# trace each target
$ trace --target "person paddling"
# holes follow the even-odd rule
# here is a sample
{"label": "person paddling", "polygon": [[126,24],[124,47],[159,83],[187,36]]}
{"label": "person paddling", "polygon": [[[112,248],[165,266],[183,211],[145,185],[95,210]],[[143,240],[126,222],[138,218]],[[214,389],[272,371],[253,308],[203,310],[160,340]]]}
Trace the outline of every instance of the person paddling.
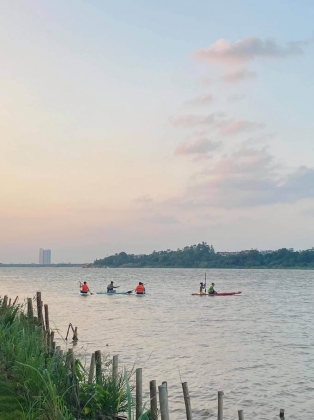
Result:
{"label": "person paddling", "polygon": [[218,293],[214,290],[214,288],[215,284],[213,282],[208,289],[208,294],[211,295]]}
{"label": "person paddling", "polygon": [[111,281],[109,285],[107,287],[107,293],[114,293],[117,291],[113,290],[117,288],[120,286],[114,286],[113,281]]}
{"label": "person paddling", "polygon": [[200,282],[200,294],[206,293],[206,287],[203,282]]}
{"label": "person paddling", "polygon": [[144,294],[146,293],[144,284],[141,282],[140,281],[136,288],[136,290],[135,288],[136,294]]}
{"label": "person paddling", "polygon": [[86,282],[86,280],[83,284],[83,286],[80,282],[81,289],[81,293],[86,293],[90,292],[91,293],[89,289],[89,287]]}

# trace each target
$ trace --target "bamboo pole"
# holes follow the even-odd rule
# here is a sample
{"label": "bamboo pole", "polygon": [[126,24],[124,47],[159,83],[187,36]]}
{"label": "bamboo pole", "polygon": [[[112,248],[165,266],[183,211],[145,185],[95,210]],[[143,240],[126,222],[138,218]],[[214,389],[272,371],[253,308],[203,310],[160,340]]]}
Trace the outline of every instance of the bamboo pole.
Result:
{"label": "bamboo pole", "polygon": [[190,398],[187,382],[183,382],[182,385],[183,392],[185,405],[186,411],[186,416],[187,420],[192,420],[192,412]]}
{"label": "bamboo pole", "polygon": [[169,413],[168,400],[168,396],[167,389],[165,385],[162,385],[158,387],[159,393],[160,413],[161,415],[161,420],[169,420]]}
{"label": "bamboo pole", "polygon": [[157,398],[157,391],[156,382],[157,381],[153,380],[151,381],[150,382],[150,406],[151,420],[158,420]]}
{"label": "bamboo pole", "polygon": [[30,320],[33,320],[34,316],[33,311],[33,305],[32,300],[31,298],[27,298],[27,315]]}
{"label": "bamboo pole", "polygon": [[12,306],[16,306],[14,305],[16,304],[18,300],[18,296],[17,295],[12,305]]}
{"label": "bamboo pole", "polygon": [[139,419],[139,418],[142,413],[142,368],[137,368],[136,371],[136,420]]}
{"label": "bamboo pole", "polygon": [[239,410],[238,413],[238,420],[244,420],[244,415],[243,410]]}
{"label": "bamboo pole", "polygon": [[89,371],[88,384],[92,384],[93,382],[94,375],[95,369],[95,353],[92,353],[91,358],[90,370]]}
{"label": "bamboo pole", "polygon": [[41,292],[37,292],[37,308],[38,324],[41,325],[43,324],[43,318],[42,307]]}
{"label": "bamboo pole", "polygon": [[4,308],[7,306],[8,298],[8,297],[9,296],[5,295],[3,300],[3,304],[2,304]]}
{"label": "bamboo pole", "polygon": [[8,306],[11,306],[11,297],[9,300]]}
{"label": "bamboo pole", "polygon": [[49,321],[49,317],[48,304],[45,304],[44,307],[45,316],[45,320],[46,330],[49,331],[50,325]]}
{"label": "bamboo pole", "polygon": [[96,382],[97,384],[101,384],[102,382],[102,368],[101,355],[101,351],[99,350],[98,349],[95,353],[95,357],[96,375]]}
{"label": "bamboo pole", "polygon": [[280,413],[279,416],[281,420],[284,420],[285,418],[285,410],[284,409],[280,409]]}
{"label": "bamboo pole", "polygon": [[221,420],[223,420],[223,395],[224,395],[223,391],[218,391],[218,418],[216,419]]}
{"label": "bamboo pole", "polygon": [[56,355],[60,356],[58,355],[60,355],[61,347],[62,346],[56,346]]}
{"label": "bamboo pole", "polygon": [[113,357],[112,370],[112,375],[115,381],[116,380],[118,379],[118,355],[114,355]]}

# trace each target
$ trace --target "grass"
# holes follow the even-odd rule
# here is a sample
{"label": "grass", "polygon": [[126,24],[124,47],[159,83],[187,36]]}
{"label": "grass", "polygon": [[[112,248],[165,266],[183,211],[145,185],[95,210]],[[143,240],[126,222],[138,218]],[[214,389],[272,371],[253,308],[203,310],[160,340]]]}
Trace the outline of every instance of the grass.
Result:
{"label": "grass", "polygon": [[0,420],[23,420],[24,416],[22,408],[24,404],[24,401],[22,397],[16,395],[17,393],[17,387],[15,383],[5,379],[0,376]]}
{"label": "grass", "polygon": [[[3,374],[0,380],[0,420],[54,420],[95,419],[104,416],[109,420],[116,418],[117,413],[127,415],[129,420],[134,417],[131,413],[134,406],[131,394],[132,387],[129,383],[131,375],[120,372],[116,378],[112,378],[112,361],[107,358],[103,358],[101,378],[88,384],[88,373],[79,360],[73,360],[67,355],[62,356],[56,353],[51,353],[47,347],[46,340],[41,327],[34,324],[33,320],[27,318],[23,306],[6,306],[0,298],[0,364],[3,368]],[[4,378],[9,377],[9,382]],[[19,394],[17,398],[17,389]]]}

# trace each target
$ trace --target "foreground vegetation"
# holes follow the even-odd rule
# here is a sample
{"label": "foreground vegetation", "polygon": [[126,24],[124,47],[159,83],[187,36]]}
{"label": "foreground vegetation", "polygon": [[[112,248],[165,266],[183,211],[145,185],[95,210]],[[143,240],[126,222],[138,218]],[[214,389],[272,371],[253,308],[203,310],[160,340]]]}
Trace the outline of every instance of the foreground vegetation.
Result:
{"label": "foreground vegetation", "polygon": [[204,242],[200,244],[186,247],[175,251],[169,250],[156,252],[146,255],[141,255],[127,254],[123,252],[94,261],[93,266],[98,267],[154,267],[165,268],[169,267],[188,268],[267,268],[271,269],[278,268],[291,268],[314,269],[314,249],[303,251],[297,251],[289,250],[285,248],[274,251],[262,252],[255,250],[244,251],[236,253],[216,253],[213,247]]}
{"label": "foreground vegetation", "polygon": [[[0,298],[0,414],[0,420],[63,420],[86,419],[117,419],[117,413],[127,414],[128,420],[132,420],[132,401],[130,383],[130,376],[121,371],[114,379],[112,375],[111,361],[102,364],[102,371],[92,381],[88,381],[88,374],[79,360],[69,359],[69,353],[64,355],[47,347],[46,334],[42,326],[36,325],[36,320],[31,319],[25,315],[23,305],[8,305],[6,300]],[[148,416],[142,416],[144,420]]]}

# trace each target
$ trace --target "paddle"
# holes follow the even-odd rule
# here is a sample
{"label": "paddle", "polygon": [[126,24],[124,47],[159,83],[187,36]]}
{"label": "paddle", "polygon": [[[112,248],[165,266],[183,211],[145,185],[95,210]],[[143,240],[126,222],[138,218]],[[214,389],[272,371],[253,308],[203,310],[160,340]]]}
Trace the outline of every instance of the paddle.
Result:
{"label": "paddle", "polygon": [[206,292],[206,271],[205,273],[205,294]]}
{"label": "paddle", "polygon": [[[79,284],[80,284],[80,290],[82,286],[82,283],[79,281]],[[93,294],[90,290],[88,290],[92,296]],[[80,291],[81,291],[81,290]],[[82,292],[81,293],[82,293]],[[84,293],[84,292],[83,292]]]}

